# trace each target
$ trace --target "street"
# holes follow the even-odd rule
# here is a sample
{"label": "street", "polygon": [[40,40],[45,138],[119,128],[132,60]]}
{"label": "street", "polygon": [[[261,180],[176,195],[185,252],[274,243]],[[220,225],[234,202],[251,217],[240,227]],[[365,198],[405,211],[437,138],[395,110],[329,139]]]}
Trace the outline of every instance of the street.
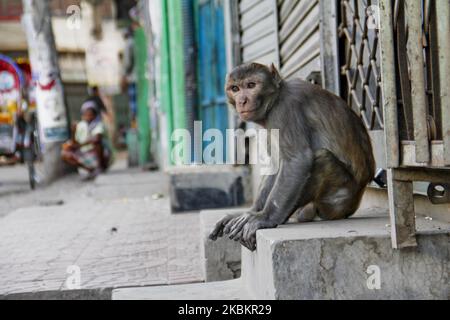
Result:
{"label": "street", "polygon": [[[166,176],[162,173],[143,172],[139,169],[125,169],[125,162],[122,157],[109,173],[90,183],[82,182],[78,175],[68,176],[49,187],[32,192],[28,188],[26,170],[21,167],[1,167],[2,184],[0,193],[0,297],[8,297],[12,295],[39,292],[45,297],[61,290],[74,289],[88,289],[86,295],[104,289],[109,290],[119,287],[161,285],[202,281],[199,257],[199,230],[197,214],[170,215]],[[72,289],[66,282],[73,267],[80,270],[80,286]]]}

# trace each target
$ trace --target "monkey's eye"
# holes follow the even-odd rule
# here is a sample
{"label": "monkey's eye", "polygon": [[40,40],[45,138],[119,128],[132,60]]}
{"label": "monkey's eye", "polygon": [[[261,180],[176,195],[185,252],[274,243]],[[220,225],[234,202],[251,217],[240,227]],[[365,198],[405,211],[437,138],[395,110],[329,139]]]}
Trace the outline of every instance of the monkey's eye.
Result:
{"label": "monkey's eye", "polygon": [[232,86],[231,88],[232,92],[236,92],[234,93],[239,92],[239,87],[237,86]]}
{"label": "monkey's eye", "polygon": [[255,82],[251,82],[247,84],[247,88],[252,89],[256,87],[256,83]]}

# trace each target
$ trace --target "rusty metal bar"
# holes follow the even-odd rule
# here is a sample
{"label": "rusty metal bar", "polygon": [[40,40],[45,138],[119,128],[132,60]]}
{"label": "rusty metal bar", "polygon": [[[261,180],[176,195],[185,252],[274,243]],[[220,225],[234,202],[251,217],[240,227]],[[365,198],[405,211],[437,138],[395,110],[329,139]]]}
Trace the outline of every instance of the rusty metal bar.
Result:
{"label": "rusty metal bar", "polygon": [[409,168],[407,169],[398,169],[394,170],[393,175],[393,179],[399,181],[406,181],[404,182],[413,181],[425,181],[435,183],[444,183],[450,181],[450,170],[446,169],[441,169],[419,168]]}
{"label": "rusty metal bar", "polygon": [[[399,134],[400,138],[398,139],[413,140],[413,124],[412,107],[411,86],[408,69],[408,62],[406,58],[406,30],[405,13],[404,0],[396,0],[395,9],[395,22],[394,29],[396,30],[397,50],[397,58],[399,82],[401,93],[401,97],[402,103],[401,108],[402,116],[400,130]],[[402,132],[403,129],[406,132]]]}
{"label": "rusty metal bar", "polygon": [[321,22],[320,26],[321,38],[321,52],[322,74],[322,82],[324,88],[340,96],[340,78],[338,40],[338,10],[337,1],[319,1]]}
{"label": "rusty metal bar", "polygon": [[442,130],[444,145],[444,163],[446,166],[450,166],[450,57],[449,59],[450,50],[450,1],[436,1],[436,14],[438,26],[437,28],[438,32],[438,41],[440,77],[440,97],[442,117]]}
{"label": "rusty metal bar", "polygon": [[407,51],[410,64],[411,78],[411,86],[414,126],[414,138],[416,146],[416,163],[430,163],[430,149],[427,126],[427,103],[425,81],[423,46],[422,9],[421,1],[413,0],[405,0],[406,8],[406,15],[408,19],[409,33],[407,44]]}
{"label": "rusty metal bar", "polygon": [[396,78],[393,26],[392,0],[380,0],[380,29],[379,33],[380,39],[381,61],[382,88],[383,96],[384,123],[385,127],[386,155],[386,163],[388,168],[394,168],[398,167],[400,163],[399,149],[399,137],[398,126],[397,103]]}
{"label": "rusty metal bar", "polygon": [[277,26],[276,33],[275,31],[276,41],[275,39],[276,43],[275,49],[276,53],[276,61],[274,61],[274,63],[279,69],[281,66],[280,46],[279,34],[278,30],[279,22],[279,14],[277,0],[272,0],[272,7],[274,18],[274,25]]}
{"label": "rusty metal bar", "polygon": [[388,169],[387,176],[390,213],[391,227],[391,238],[393,249],[399,249],[417,246],[415,221],[414,203],[413,192],[413,181],[402,181],[396,179],[396,169]]}
{"label": "rusty metal bar", "polygon": [[[438,18],[435,1],[427,0],[427,5],[429,8],[429,22],[427,38],[429,44],[427,48],[427,63],[429,64],[427,67],[428,87],[430,99],[430,112],[430,125],[431,127],[435,126],[435,131],[431,130],[431,135],[430,140],[442,140],[442,121],[441,112],[440,89],[439,55],[438,44],[438,27],[437,22]],[[434,165],[433,149],[431,150],[432,164]]]}

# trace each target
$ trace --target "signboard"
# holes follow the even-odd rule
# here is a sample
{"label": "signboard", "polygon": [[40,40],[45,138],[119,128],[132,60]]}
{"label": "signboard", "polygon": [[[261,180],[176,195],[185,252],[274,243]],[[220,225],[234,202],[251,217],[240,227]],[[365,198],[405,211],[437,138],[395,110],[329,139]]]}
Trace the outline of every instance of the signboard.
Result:
{"label": "signboard", "polygon": [[65,105],[61,94],[62,90],[62,85],[56,73],[51,73],[49,74],[33,75],[33,78],[36,79],[36,99],[38,107],[38,116],[41,132],[41,137],[44,142],[60,142],[68,139],[68,125],[66,116]]}

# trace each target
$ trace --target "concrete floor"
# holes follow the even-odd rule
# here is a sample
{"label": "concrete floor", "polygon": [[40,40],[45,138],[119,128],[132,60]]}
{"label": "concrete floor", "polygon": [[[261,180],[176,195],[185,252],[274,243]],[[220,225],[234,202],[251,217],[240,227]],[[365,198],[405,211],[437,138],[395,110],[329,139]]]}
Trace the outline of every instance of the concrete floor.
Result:
{"label": "concrete floor", "polygon": [[4,167],[0,169],[2,185],[0,189],[0,298],[19,297],[47,298],[67,296],[71,285],[65,282],[71,279],[70,268],[79,268],[81,281],[77,297],[101,298],[107,296],[113,288],[201,282],[198,214],[171,216],[167,189],[167,177],[161,173],[154,173],[126,169],[124,161],[119,159],[118,164],[108,174],[98,177],[95,182],[83,183],[78,175],[69,176],[46,188],[31,193],[28,188],[26,171],[19,167]]}

